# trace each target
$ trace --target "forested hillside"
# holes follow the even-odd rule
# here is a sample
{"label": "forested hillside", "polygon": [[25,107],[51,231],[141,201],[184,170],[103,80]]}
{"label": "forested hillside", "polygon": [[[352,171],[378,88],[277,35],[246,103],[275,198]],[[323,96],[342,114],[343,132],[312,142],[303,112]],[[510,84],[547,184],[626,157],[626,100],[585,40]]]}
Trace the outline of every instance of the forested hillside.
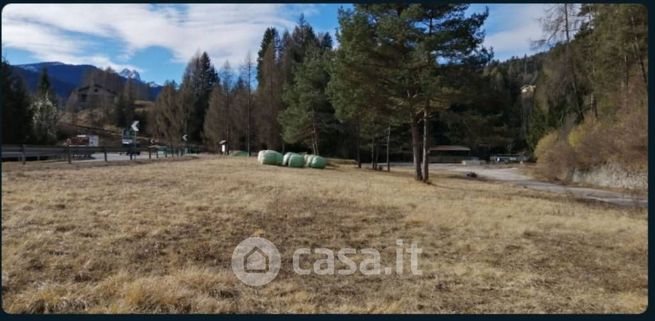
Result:
{"label": "forested hillside", "polygon": [[[534,152],[543,174],[552,178],[624,187],[647,187],[648,115],[647,111],[648,99],[648,21],[646,8],[641,5],[594,4],[584,5],[577,10],[573,5],[557,5],[544,22],[547,40],[556,43],[546,56],[537,81],[534,94],[528,141],[535,148]],[[613,173],[602,178],[593,173]]]}

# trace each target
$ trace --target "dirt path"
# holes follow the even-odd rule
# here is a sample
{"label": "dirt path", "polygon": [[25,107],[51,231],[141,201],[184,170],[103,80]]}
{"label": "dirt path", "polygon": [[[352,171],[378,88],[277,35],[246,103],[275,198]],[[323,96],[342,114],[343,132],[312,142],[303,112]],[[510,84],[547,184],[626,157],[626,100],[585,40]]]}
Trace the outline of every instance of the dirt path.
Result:
{"label": "dirt path", "polygon": [[[509,182],[516,185],[531,189],[571,195],[576,198],[599,201],[621,206],[640,207],[648,207],[648,202],[647,197],[628,194],[594,188],[567,186],[538,180],[520,172],[519,168],[515,167],[470,166],[466,166],[457,164],[431,164],[429,169],[436,170],[462,172],[474,172],[481,177],[486,179],[498,181]],[[407,164],[399,163],[395,166],[403,166]]]}

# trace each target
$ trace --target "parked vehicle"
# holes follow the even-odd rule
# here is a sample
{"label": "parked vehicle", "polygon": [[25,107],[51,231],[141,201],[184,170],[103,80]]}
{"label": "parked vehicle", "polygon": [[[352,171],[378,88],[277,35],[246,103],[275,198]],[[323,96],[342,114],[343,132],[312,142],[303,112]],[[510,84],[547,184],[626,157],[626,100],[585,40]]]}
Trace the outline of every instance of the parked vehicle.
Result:
{"label": "parked vehicle", "polygon": [[[133,129],[128,127],[128,128],[122,130],[122,136],[121,141],[122,147],[127,147],[138,148],[139,146],[138,141],[136,141],[136,133]],[[140,155],[140,152],[137,150],[133,151],[131,150],[125,154],[130,155]]]}
{"label": "parked vehicle", "polygon": [[[78,135],[68,139],[66,145],[70,147],[99,147],[99,137],[96,135]],[[88,151],[79,151],[75,150],[72,156],[76,158],[91,158],[92,152]]]}

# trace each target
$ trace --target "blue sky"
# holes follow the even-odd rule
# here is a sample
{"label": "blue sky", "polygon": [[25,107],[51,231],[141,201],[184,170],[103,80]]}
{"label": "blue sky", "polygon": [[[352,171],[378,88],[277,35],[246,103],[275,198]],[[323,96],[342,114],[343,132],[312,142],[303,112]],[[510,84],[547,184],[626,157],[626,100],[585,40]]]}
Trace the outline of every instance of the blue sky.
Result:
{"label": "blue sky", "polygon": [[[337,24],[337,11],[340,6],[350,7],[348,4],[195,4],[173,5],[131,4],[10,4],[2,10],[2,54],[11,64],[22,64],[46,61],[56,61],[73,64],[91,64],[100,67],[110,66],[120,71],[124,68],[138,70],[142,79],[162,84],[166,79],[179,81],[187,61],[198,51],[207,51],[218,69],[228,59],[233,67],[242,64],[249,50],[255,59],[264,30],[271,25],[281,30],[292,29],[300,14],[304,14],[307,20],[317,32],[329,32],[334,35]],[[542,33],[537,19],[544,14],[544,4],[472,4],[468,12],[482,11],[489,6],[490,14],[484,27],[486,32],[485,46],[494,48],[495,57],[500,60],[532,53],[530,41],[539,39]]]}

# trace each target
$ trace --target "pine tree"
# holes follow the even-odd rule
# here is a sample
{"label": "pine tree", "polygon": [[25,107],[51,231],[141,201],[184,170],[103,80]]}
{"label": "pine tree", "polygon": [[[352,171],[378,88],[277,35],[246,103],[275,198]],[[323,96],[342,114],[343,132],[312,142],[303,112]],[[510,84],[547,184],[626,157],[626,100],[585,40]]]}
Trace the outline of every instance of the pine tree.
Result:
{"label": "pine tree", "polygon": [[247,67],[242,66],[242,73],[237,79],[233,88],[232,93],[233,96],[232,111],[230,115],[233,130],[232,141],[232,146],[235,146],[238,150],[248,149],[248,137],[249,139],[248,130],[248,109],[251,102],[250,96],[251,94],[245,77],[247,76]]}
{"label": "pine tree", "polygon": [[39,82],[31,107],[33,115],[32,122],[32,131],[34,141],[39,144],[52,144],[56,142],[57,134],[56,126],[58,119],[58,110],[55,97],[46,69],[44,69],[40,75]]}
{"label": "pine tree", "polygon": [[466,86],[460,79],[466,79],[465,70],[471,68],[475,69],[480,68],[492,58],[482,46],[483,37],[479,32],[488,15],[488,11],[481,13],[475,13],[468,17],[464,15],[469,5],[453,4],[421,4],[410,8],[410,15],[414,15],[418,45],[415,49],[413,55],[414,60],[411,69],[415,68],[420,88],[419,97],[423,99],[422,121],[423,125],[422,157],[423,169],[422,177],[425,182],[429,181],[430,125],[433,113],[447,109],[452,103],[462,99],[459,90]]}
{"label": "pine tree", "polygon": [[251,148],[253,132],[253,123],[252,119],[253,99],[252,89],[253,85],[252,82],[254,79],[255,66],[251,56],[250,52],[248,52],[243,65],[241,68],[241,76],[242,82],[246,89],[244,93],[242,94],[246,96],[245,106],[242,108],[245,109],[245,116],[246,148],[249,157],[252,151]]}
{"label": "pine tree", "polygon": [[330,80],[326,89],[335,111],[336,118],[343,123],[351,126],[355,142],[355,159],[361,168],[361,142],[370,140],[379,135],[381,128],[390,122],[385,116],[393,115],[392,111],[387,108],[391,105],[387,95],[381,94],[385,91],[378,78],[379,70],[376,63],[372,63],[370,49],[375,47],[372,35],[373,30],[365,15],[360,12],[340,9],[338,15],[341,28],[337,35],[340,45],[329,67]]}
{"label": "pine tree", "polygon": [[302,142],[310,146],[314,154],[320,154],[321,136],[332,130],[335,124],[334,110],[330,104],[325,90],[329,81],[329,75],[327,71],[328,58],[331,53],[315,46],[308,49],[306,56],[295,75],[293,84],[284,91],[284,101],[288,106],[278,117],[283,129],[283,137],[286,142],[291,143]]}
{"label": "pine tree", "polygon": [[[276,29],[272,27],[266,29],[258,52],[257,63],[257,80],[260,84],[263,80],[263,73],[262,69],[266,53],[270,45],[272,46],[274,55],[275,55],[280,44],[279,43],[280,40]],[[276,57],[273,57],[274,60]]]}
{"label": "pine tree", "polygon": [[1,63],[0,86],[2,93],[0,96],[2,108],[2,144],[19,144],[28,143],[32,132],[32,114],[30,97],[21,78],[13,73],[9,64],[3,59]]}
{"label": "pine tree", "polygon": [[39,78],[38,89],[37,87],[36,95],[39,97],[47,97],[52,102],[56,104],[57,100],[56,96],[52,87],[48,73],[47,68],[43,68]]}
{"label": "pine tree", "polygon": [[202,138],[202,129],[204,121],[205,113],[208,107],[209,96],[213,87],[218,83],[219,79],[207,53],[204,52],[193,57],[186,67],[181,87],[184,107],[186,111],[186,122],[185,131],[191,141],[200,142]]}
{"label": "pine tree", "polygon": [[[403,118],[410,125],[412,140],[412,148],[417,180],[427,180],[428,176],[421,167],[421,161],[427,169],[427,150],[429,146],[427,121],[433,108],[446,106],[451,85],[444,82],[452,78],[439,75],[439,61],[444,60],[454,64],[469,63],[478,52],[478,47],[482,40],[482,35],[479,30],[486,17],[486,13],[473,15],[469,17],[463,16],[467,6],[462,5],[382,4],[358,4],[351,15],[343,15],[340,23],[342,34],[351,33],[347,28],[360,28],[365,36],[371,39],[369,46],[353,46],[351,51],[365,58],[359,59],[370,68],[368,80],[373,80],[378,83],[379,89],[375,90],[378,94],[386,94],[389,100],[393,102],[396,117]],[[424,124],[422,143],[419,124],[422,120]],[[359,19],[357,24],[350,23],[352,19]]]}
{"label": "pine tree", "polygon": [[283,75],[282,67],[277,58],[278,52],[275,42],[270,41],[264,50],[262,56],[257,65],[259,79],[256,92],[257,109],[253,116],[256,127],[255,133],[258,138],[259,146],[264,146],[271,149],[279,149],[281,146],[281,130],[277,118],[279,112],[282,108],[282,103],[281,98]]}
{"label": "pine tree", "polygon": [[115,116],[116,125],[122,128],[126,128],[128,126],[133,122],[135,117],[134,108],[134,102],[137,89],[133,79],[128,79],[123,86],[123,90],[119,93],[115,107],[114,118]]}

